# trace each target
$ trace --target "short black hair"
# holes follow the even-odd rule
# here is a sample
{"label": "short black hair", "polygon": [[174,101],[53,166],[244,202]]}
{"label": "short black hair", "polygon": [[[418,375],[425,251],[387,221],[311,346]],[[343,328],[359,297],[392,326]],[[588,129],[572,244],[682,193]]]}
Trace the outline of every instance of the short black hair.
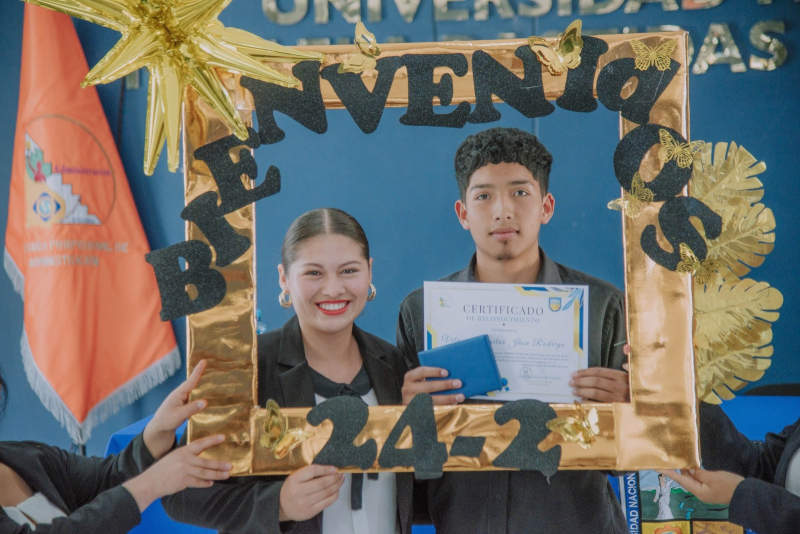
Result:
{"label": "short black hair", "polygon": [[517,163],[528,169],[538,184],[543,196],[547,194],[549,177],[553,159],[551,154],[535,135],[519,129],[495,127],[469,136],[460,144],[455,157],[455,172],[462,201],[466,200],[466,193],[472,174],[482,167],[490,164],[509,163]]}

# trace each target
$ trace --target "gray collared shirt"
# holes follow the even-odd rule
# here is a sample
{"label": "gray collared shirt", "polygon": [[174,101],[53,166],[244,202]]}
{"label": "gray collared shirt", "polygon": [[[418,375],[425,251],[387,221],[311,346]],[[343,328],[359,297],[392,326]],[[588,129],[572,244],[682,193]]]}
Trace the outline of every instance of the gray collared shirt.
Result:
{"label": "gray collared shirt", "polygon": [[[627,360],[623,352],[623,345],[626,340],[625,321],[622,291],[610,283],[554,262],[540,249],[540,269],[536,280],[536,284],[552,284],[585,285],[589,286],[589,346],[588,363],[590,367],[599,366],[621,370],[623,365]],[[417,354],[424,349],[423,288],[418,288],[409,294],[401,305],[396,334],[397,346],[402,352],[410,369],[419,365]],[[475,255],[467,267],[442,279],[446,281],[475,282]]]}
{"label": "gray collared shirt", "polygon": [[[483,472],[447,472],[439,479],[427,482],[427,507],[438,534],[484,533],[489,534],[522,533],[572,533],[582,532],[627,533],[627,525],[619,503],[604,473],[596,471],[560,471],[548,479],[536,471],[488,471]],[[620,369],[626,358],[622,350],[626,336],[622,292],[612,284],[556,263],[540,251],[541,263],[536,283],[588,285],[589,289],[589,365]],[[424,349],[423,290],[419,288],[408,295],[401,305],[397,329],[397,344],[411,368],[419,365],[417,354]],[[468,267],[442,279],[448,281],[475,282],[475,259],[474,255]]]}

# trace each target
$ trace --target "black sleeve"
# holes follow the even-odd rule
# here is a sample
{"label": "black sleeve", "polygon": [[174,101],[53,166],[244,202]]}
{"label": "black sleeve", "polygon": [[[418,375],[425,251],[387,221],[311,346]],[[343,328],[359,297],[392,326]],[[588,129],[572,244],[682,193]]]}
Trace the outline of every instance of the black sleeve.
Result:
{"label": "black sleeve", "polygon": [[162,504],[169,517],[178,521],[225,532],[236,532],[242,534],[280,534],[287,525],[279,523],[280,493],[284,477],[237,477],[229,480],[217,482],[209,488],[190,488],[162,498]]}
{"label": "black sleeve", "polygon": [[723,470],[735,473],[747,478],[754,478],[769,482],[773,482],[777,467],[789,438],[795,432],[800,430],[800,420],[786,427],[780,434],[768,433],[763,441],[752,441],[738,431],[733,423],[719,406],[701,402],[700,409],[700,439],[703,468],[710,470]]}
{"label": "black sleeve", "polygon": [[[294,522],[279,523],[280,494],[285,476],[246,476],[216,482],[209,488],[188,488],[172,495],[162,497],[162,506],[170,518],[177,521],[224,532],[271,534],[277,534],[285,531],[292,526]],[[187,441],[187,434],[183,435],[180,444],[185,445]]]}
{"label": "black sleeve", "polygon": [[753,531],[762,533],[789,534],[797,533],[800,522],[800,497],[791,494],[788,490],[767,482],[747,477],[735,490],[729,509],[729,521],[740,525]]}
{"label": "black sleeve", "polygon": [[[396,345],[402,354],[407,370],[415,368],[419,366],[418,352],[424,350],[424,345],[418,347],[417,340],[421,338],[415,327],[414,315],[412,311],[413,305],[412,293],[405,299],[401,305],[399,313],[396,334]],[[432,524],[428,504],[428,484],[426,480],[419,480],[415,479],[413,485],[413,501],[412,505],[413,515],[412,524]]]}
{"label": "black sleeve", "polygon": [[627,362],[627,356],[623,353],[624,346],[627,341],[626,323],[622,292],[615,292],[610,299],[606,311],[604,319],[603,328],[601,361],[603,367],[619,370],[623,370],[622,365]]}
{"label": "black sleeve", "polygon": [[403,355],[407,368],[412,369],[419,366],[418,353],[424,349],[424,346],[417,346],[417,339],[422,337],[415,330],[416,326],[411,308],[411,295],[402,302],[399,314],[396,333],[396,345]]}
{"label": "black sleeve", "polygon": [[125,534],[139,524],[141,520],[140,512],[133,496],[122,486],[102,492],[94,500],[72,512],[69,516],[55,519],[48,525],[38,524],[35,531],[26,525],[19,525],[0,510],[0,534],[83,534],[92,533]]}
{"label": "black sleeve", "polygon": [[140,474],[155,462],[144,442],[143,435],[139,433],[125,449],[116,455],[112,455],[105,458],[89,457],[69,453],[61,449],[51,448],[52,452],[58,455],[57,461],[66,469],[66,475],[78,505],[80,506],[91,501],[102,492],[120,485],[124,482]]}
{"label": "black sleeve", "polygon": [[[141,516],[137,503],[131,494],[120,485],[127,480],[139,474],[154,462],[140,434],[121,453],[104,458],[86,457],[69,453],[58,448],[40,444],[34,444],[46,459],[48,476],[67,502],[75,503],[76,507],[67,517],[57,518],[49,525],[38,525],[35,532],[39,534],[83,534],[91,532],[100,532],[114,534],[125,534],[141,522]],[[33,531],[27,526],[20,525],[0,511],[0,534],[26,534]]]}

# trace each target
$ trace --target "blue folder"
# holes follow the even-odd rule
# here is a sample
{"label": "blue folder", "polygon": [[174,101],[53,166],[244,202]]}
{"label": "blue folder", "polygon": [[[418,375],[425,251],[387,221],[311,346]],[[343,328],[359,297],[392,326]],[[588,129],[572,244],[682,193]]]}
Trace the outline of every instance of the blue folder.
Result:
{"label": "blue folder", "polygon": [[462,394],[467,398],[478,395],[484,395],[489,392],[502,389],[501,380],[488,335],[484,335],[424,351],[419,353],[419,360],[422,366],[445,368],[448,372],[448,377],[443,379],[460,379],[463,386],[459,389],[445,391],[441,394]]}

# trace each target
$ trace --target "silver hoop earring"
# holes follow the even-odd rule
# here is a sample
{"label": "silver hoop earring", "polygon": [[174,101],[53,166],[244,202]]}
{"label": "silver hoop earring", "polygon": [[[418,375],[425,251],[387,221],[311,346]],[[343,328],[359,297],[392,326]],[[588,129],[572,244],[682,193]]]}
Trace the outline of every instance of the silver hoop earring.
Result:
{"label": "silver hoop earring", "polygon": [[372,284],[370,284],[370,292],[368,295],[367,299],[368,301],[372,301],[376,298],[377,294],[376,287]]}
{"label": "silver hoop earring", "polygon": [[291,296],[289,294],[286,290],[283,290],[278,297],[279,304],[284,308],[289,308],[292,304]]}

